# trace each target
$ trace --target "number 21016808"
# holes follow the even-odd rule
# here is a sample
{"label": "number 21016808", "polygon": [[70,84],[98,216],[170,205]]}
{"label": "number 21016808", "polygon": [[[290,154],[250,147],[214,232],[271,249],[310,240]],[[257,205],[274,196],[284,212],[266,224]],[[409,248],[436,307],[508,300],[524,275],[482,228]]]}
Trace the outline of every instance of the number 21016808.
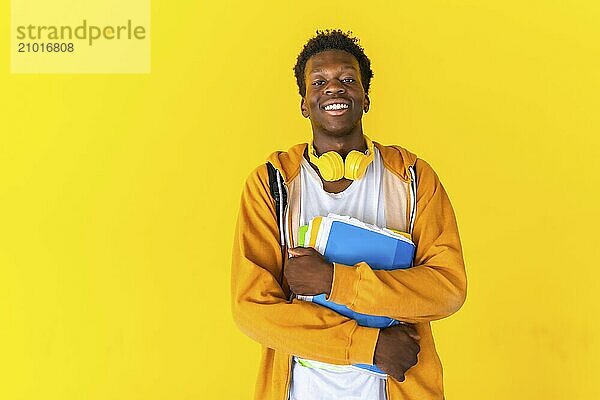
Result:
{"label": "number 21016808", "polygon": [[57,53],[74,52],[74,43],[60,43],[56,42],[52,43],[29,43],[20,42],[18,45],[18,53],[39,53]]}

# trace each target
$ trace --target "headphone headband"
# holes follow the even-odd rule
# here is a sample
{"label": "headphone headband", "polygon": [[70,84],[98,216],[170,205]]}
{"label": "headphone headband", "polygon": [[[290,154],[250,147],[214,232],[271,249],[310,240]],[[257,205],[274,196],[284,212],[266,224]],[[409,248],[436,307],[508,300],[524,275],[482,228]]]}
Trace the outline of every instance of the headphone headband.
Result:
{"label": "headphone headband", "polygon": [[374,143],[365,135],[363,135],[367,146],[367,150],[366,154],[354,149],[348,153],[345,160],[335,151],[330,151],[325,153],[320,156],[317,155],[312,141],[308,143],[308,153],[310,161],[318,168],[324,180],[329,181],[336,181],[344,177],[351,180],[360,179],[364,174],[368,166],[374,159]]}

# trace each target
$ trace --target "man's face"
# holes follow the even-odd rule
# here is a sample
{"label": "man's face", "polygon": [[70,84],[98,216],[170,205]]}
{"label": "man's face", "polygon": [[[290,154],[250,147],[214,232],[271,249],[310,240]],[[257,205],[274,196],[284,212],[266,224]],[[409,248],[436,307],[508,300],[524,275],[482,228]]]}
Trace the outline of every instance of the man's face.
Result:
{"label": "man's face", "polygon": [[[365,93],[361,80],[360,68],[357,60],[352,54],[339,50],[328,50],[310,57],[306,64],[305,71],[306,94],[301,103],[302,114],[306,117],[310,117],[314,132],[336,136],[341,136],[351,133],[355,127],[360,126],[362,114],[368,110],[369,100]],[[330,110],[331,104],[335,104],[334,108]],[[341,103],[343,108],[339,108]]]}

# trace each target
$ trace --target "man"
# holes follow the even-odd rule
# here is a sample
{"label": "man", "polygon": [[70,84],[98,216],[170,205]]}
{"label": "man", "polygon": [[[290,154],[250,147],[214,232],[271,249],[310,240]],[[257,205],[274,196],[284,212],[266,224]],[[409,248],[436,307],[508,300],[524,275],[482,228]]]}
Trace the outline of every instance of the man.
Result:
{"label": "man", "polygon": [[[250,174],[244,187],[234,241],[232,269],[232,311],[236,323],[245,334],[262,344],[262,357],[255,395],[255,399],[443,399],[442,368],[434,346],[430,321],[449,316],[461,307],[466,298],[466,278],[460,241],[454,213],[446,192],[429,164],[400,146],[384,146],[370,141],[363,133],[361,119],[371,106],[368,94],[372,73],[369,60],[355,38],[338,30],[325,30],[308,41],[299,55],[294,69],[301,98],[301,114],[310,120],[313,134],[312,143],[295,145],[286,152],[274,152],[268,160],[273,168],[262,164]],[[298,247],[297,229],[315,216],[331,212],[354,217],[367,223],[411,233],[416,247],[413,267],[389,271],[372,269],[364,262],[353,265],[329,263],[314,249]],[[322,306],[295,298],[294,294],[308,296],[323,293],[331,300],[360,313],[390,317],[405,323],[383,329],[365,327]],[[351,364],[374,364],[388,375],[377,374],[357,368]],[[351,159],[367,160],[358,168]]]}

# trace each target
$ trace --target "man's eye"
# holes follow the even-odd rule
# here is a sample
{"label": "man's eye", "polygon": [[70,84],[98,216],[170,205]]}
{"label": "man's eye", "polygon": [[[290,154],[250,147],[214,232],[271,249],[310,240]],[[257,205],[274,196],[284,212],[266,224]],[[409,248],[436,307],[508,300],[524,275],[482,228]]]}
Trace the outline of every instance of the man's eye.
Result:
{"label": "man's eye", "polygon": [[325,82],[321,80],[317,80],[319,81],[316,81],[312,84],[315,85],[319,85]]}
{"label": "man's eye", "polygon": [[343,80],[343,81],[352,82],[356,81],[352,78],[346,78],[344,79]]}

